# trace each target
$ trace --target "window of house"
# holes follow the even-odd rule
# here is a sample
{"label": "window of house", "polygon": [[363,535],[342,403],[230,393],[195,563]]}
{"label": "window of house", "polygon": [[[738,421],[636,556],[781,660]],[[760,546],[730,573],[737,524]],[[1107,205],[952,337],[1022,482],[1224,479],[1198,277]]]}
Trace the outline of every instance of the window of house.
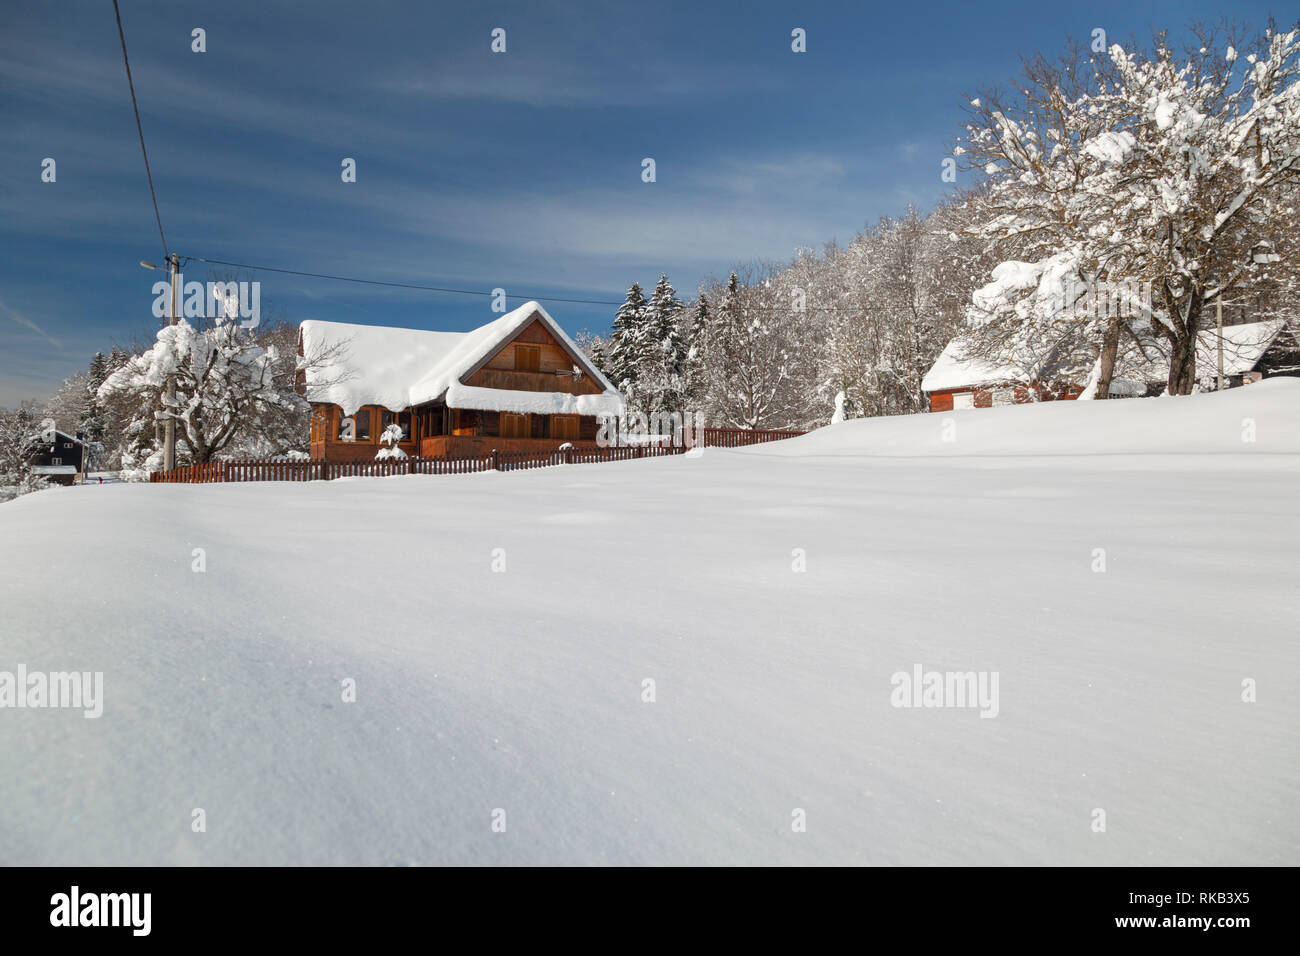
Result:
{"label": "window of house", "polygon": [[540,370],[540,348],[535,346],[516,345],[515,350],[515,366],[517,370],[535,372]]}
{"label": "window of house", "polygon": [[459,436],[476,436],[485,434],[485,429],[483,413],[476,410],[452,409],[452,434]]}
{"label": "window of house", "polygon": [[351,416],[340,415],[339,421],[338,438],[343,441],[369,441],[371,429],[371,409],[361,409]]}
{"label": "window of house", "polygon": [[500,437],[525,438],[530,436],[530,416],[526,414],[503,412],[500,417]]}
{"label": "window of house", "polygon": [[974,408],[974,394],[970,392],[953,393],[953,408],[957,409]]}
{"label": "window of house", "polygon": [[381,435],[391,424],[397,424],[401,429],[401,441],[409,441],[411,437],[411,417],[409,412],[392,412],[385,409],[382,413]]}
{"label": "window of house", "polygon": [[63,443],[63,448],[68,449],[74,448],[73,447],[73,443],[68,442],[64,442],[66,443]]}
{"label": "window of house", "polygon": [[577,440],[579,436],[579,415],[557,414],[551,416],[551,437],[556,439],[571,440]]}
{"label": "window of house", "polygon": [[62,458],[51,458],[51,465],[62,465]]}

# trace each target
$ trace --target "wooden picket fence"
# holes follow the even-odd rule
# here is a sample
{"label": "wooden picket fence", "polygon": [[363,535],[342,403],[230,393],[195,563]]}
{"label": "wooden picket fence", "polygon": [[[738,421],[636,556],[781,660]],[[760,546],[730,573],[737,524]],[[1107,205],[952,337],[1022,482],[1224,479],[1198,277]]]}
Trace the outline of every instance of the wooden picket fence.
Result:
{"label": "wooden picket fence", "polygon": [[804,431],[790,430],[755,430],[735,428],[705,428],[700,429],[703,438],[702,445],[706,447],[714,447],[733,448],[785,439],[802,435]]}
{"label": "wooden picket fence", "polygon": [[[613,447],[562,447],[550,452],[496,451],[477,457],[413,457],[367,461],[335,462],[320,460],[237,460],[212,462],[151,473],[150,481],[156,483],[203,483],[330,480],[349,477],[384,477],[415,474],[436,475],[522,470],[565,464],[581,464],[632,460],[681,454],[690,449],[680,445],[647,443],[638,445]],[[799,431],[704,428],[702,446],[732,448],[784,439],[803,434]]]}

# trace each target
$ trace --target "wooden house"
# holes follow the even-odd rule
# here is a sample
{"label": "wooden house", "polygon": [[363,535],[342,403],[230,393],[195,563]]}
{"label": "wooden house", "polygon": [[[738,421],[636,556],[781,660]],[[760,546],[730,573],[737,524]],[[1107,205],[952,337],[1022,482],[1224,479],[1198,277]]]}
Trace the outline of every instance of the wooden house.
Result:
{"label": "wooden house", "polygon": [[1055,363],[1034,363],[1029,361],[1002,364],[967,354],[965,340],[955,339],[949,343],[923,378],[921,388],[928,395],[930,411],[935,412],[1006,405],[1048,400],[1074,400],[1082,391],[1082,386],[1067,380],[1062,381],[1056,373],[1040,376],[1031,374],[1028,370],[1038,366],[1051,368]]}
{"label": "wooden house", "polygon": [[26,458],[33,474],[56,484],[71,485],[84,478],[85,472],[90,463],[90,450],[86,441],[79,435],[70,435],[56,429],[50,429],[30,438],[26,444]]}
{"label": "wooden house", "polygon": [[403,437],[398,446],[408,455],[472,457],[498,451],[552,451],[564,444],[595,445],[599,427],[597,417],[622,415],[623,398],[544,309],[537,302],[531,302],[469,333],[437,332],[309,320],[300,324],[299,351],[309,361],[300,383],[312,407],[310,453],[313,460],[354,461],[374,459],[381,447],[380,437],[390,425],[400,426]]}

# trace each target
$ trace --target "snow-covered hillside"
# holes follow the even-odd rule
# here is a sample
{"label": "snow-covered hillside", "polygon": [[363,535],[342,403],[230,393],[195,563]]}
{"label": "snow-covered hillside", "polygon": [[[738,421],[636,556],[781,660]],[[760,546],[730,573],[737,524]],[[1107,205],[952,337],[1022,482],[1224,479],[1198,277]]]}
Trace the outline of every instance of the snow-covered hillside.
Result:
{"label": "snow-covered hillside", "polygon": [[[69,710],[0,709],[0,860],[10,863],[853,863],[1300,864],[1297,614],[1300,610],[1300,382],[1272,380],[1216,396],[1008,408],[850,422],[789,442],[667,459],[455,477],[411,477],[300,484],[105,486],[41,492],[0,507],[0,669],[103,671],[105,707],[97,720]],[[999,674],[999,712],[893,707],[891,677],[914,668]],[[194,809],[206,812],[207,832],[191,831]],[[1242,701],[1244,680],[1257,682],[1257,702]],[[344,680],[356,680],[356,702],[343,702]]]}

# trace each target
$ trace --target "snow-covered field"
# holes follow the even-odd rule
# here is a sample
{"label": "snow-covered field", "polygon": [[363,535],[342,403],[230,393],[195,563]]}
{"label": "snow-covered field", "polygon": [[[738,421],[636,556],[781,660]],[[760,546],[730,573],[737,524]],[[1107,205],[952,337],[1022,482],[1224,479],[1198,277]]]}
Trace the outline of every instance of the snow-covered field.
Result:
{"label": "snow-covered field", "polygon": [[[1105,403],[1063,403],[845,423],[786,443],[667,459],[500,474],[217,486],[100,486],[36,493],[0,507],[0,669],[103,671],[105,704],[98,720],[72,710],[0,709],[0,862],[29,864],[428,863],[1300,864],[1300,628],[1300,497],[1300,382],[1273,380],[1221,395]],[[998,713],[891,706],[892,674],[923,669],[998,673]],[[192,832],[194,809],[205,811],[207,832]],[[1257,701],[1243,702],[1243,680],[1256,681]],[[356,680],[356,702],[343,702],[344,680]],[[506,832],[493,832],[494,809],[505,810]],[[806,833],[792,828],[796,808],[806,811]]]}

